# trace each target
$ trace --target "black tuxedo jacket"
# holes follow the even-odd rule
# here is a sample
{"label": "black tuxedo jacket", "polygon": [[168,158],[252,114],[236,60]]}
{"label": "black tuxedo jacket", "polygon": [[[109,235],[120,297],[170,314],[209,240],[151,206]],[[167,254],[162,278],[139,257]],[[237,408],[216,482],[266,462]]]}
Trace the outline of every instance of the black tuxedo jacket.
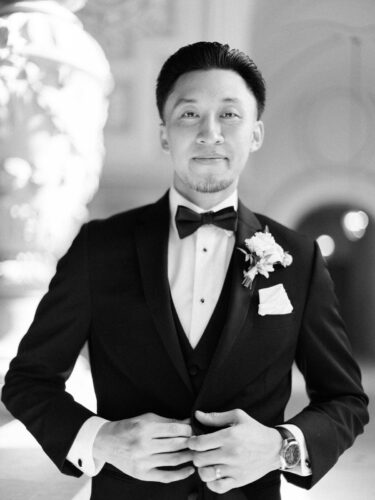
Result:
{"label": "black tuxedo jacket", "polygon": [[[284,423],[284,410],[291,393],[291,370],[294,360],[305,377],[310,404],[288,422],[298,425],[305,437],[313,473],[309,478],[286,474],[288,480],[305,488],[311,487],[333,466],[342,452],[349,447],[368,419],[367,399],[362,390],[359,370],[353,358],[337,305],[332,283],[316,244],[264,216],[257,216],[239,203],[239,224],[231,269],[233,274],[227,320],[199,395],[194,394],[178,341],[172,315],[167,270],[169,218],[168,195],[156,203],[84,225],[68,252],[59,262],[48,292],[41,301],[30,329],[21,342],[17,356],[11,363],[3,391],[3,400],[14,416],[22,421],[62,472],[78,476],[82,473],[65,458],[80,427],[92,413],[74,400],[65,390],[65,385],[84,342],[88,340],[92,372],[98,405],[97,414],[109,420],[119,420],[150,412],[179,419],[188,418],[197,408],[206,411],[222,411],[239,408],[269,427]],[[136,480],[107,465],[93,480],[92,500],[186,499],[190,482],[186,480],[167,485]],[[266,225],[279,244],[293,256],[293,264],[287,268],[276,267],[268,279],[258,275],[251,291],[242,285],[244,256],[236,247]],[[279,498],[279,472],[275,471],[258,481],[220,496],[224,499],[259,499],[275,500]],[[293,306],[292,314],[259,316],[259,290],[282,282]],[[200,498],[215,498],[219,497],[201,486]]]}

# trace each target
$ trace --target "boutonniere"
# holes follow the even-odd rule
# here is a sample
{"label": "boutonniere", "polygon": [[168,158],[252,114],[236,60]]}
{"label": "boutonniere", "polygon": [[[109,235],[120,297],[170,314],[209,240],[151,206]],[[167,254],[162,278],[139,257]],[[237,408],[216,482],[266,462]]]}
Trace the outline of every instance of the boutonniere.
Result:
{"label": "boutonniere", "polygon": [[243,271],[244,278],[242,284],[246,287],[250,289],[257,274],[261,274],[267,278],[269,277],[269,273],[274,271],[274,265],[279,264],[285,267],[290,266],[293,260],[292,256],[279,245],[276,242],[269,230],[267,225],[264,232],[256,232],[251,238],[245,239],[245,245],[247,250],[238,247],[238,250],[245,254],[245,262],[248,263],[248,269]]}

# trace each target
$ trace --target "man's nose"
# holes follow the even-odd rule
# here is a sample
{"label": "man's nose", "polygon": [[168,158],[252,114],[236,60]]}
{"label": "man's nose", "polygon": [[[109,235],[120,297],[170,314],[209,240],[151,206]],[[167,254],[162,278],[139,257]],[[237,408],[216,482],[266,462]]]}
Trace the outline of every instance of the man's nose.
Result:
{"label": "man's nose", "polygon": [[220,144],[224,142],[224,139],[221,128],[221,125],[218,120],[214,117],[210,116],[205,118],[201,123],[197,137],[197,142],[200,144]]}

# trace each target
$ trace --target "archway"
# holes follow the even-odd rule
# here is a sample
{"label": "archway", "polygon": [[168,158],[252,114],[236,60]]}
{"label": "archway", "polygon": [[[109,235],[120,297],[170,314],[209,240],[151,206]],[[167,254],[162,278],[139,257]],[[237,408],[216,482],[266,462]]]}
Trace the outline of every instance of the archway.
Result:
{"label": "archway", "polygon": [[342,204],[344,205],[329,205],[323,206],[305,215],[296,228],[300,231],[319,241],[334,283],[342,313],[354,351],[362,359],[375,357],[375,337],[373,333],[375,326],[375,310],[373,306],[375,302],[375,287],[374,283],[375,271],[375,255],[373,251],[375,247],[375,224],[373,218],[369,216],[357,205]]}
{"label": "archway", "polygon": [[[336,244],[336,250],[328,260],[328,266],[334,280],[344,318],[348,326],[348,332],[355,350],[361,358],[369,358],[374,359],[375,355],[375,292],[375,179],[369,172],[353,167],[353,170],[344,169],[332,171],[317,168],[313,171],[305,171],[289,179],[276,192],[265,208],[265,212],[290,227],[303,232],[313,238],[326,234],[331,235]],[[350,210],[361,210],[368,214],[369,223],[364,236],[356,241],[347,241],[341,221],[343,215]]]}

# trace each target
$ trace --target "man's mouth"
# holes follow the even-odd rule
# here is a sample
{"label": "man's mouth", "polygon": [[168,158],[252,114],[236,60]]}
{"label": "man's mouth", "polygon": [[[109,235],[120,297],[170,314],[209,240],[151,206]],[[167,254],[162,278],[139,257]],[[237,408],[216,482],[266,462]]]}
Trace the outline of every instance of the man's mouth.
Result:
{"label": "man's mouth", "polygon": [[213,154],[209,154],[211,155],[202,155],[193,157],[193,160],[202,161],[225,160],[229,160],[227,159],[229,158],[223,155]]}

